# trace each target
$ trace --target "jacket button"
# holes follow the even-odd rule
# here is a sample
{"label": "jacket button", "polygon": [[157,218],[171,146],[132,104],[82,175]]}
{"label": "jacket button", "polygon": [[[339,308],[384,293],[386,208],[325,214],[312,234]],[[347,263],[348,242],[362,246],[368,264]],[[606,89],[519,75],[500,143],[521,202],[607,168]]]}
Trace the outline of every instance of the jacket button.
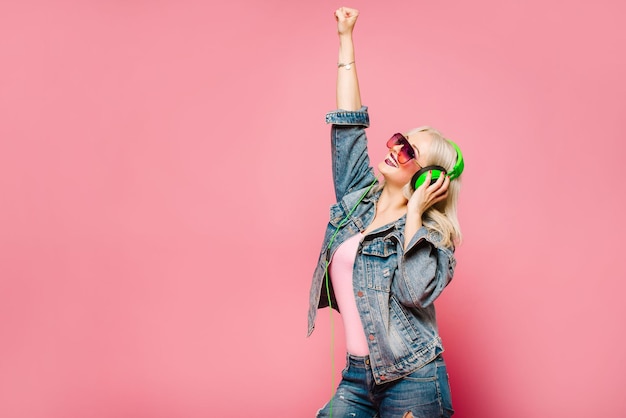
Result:
{"label": "jacket button", "polygon": [[386,376],[382,375],[381,374],[380,379],[381,381],[385,381],[386,380]]}
{"label": "jacket button", "polygon": [[372,341],[375,339],[374,335],[370,334],[369,336],[369,340]]}
{"label": "jacket button", "polygon": [[363,292],[362,291],[358,291],[357,294],[358,297],[362,297],[363,296]]}

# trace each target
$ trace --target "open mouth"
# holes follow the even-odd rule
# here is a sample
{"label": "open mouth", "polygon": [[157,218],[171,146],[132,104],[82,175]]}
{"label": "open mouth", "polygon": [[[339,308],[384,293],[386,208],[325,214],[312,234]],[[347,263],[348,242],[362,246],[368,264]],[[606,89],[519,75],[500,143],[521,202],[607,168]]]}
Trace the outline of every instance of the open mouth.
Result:
{"label": "open mouth", "polygon": [[394,156],[390,153],[389,156],[383,161],[388,165],[397,168],[399,167],[399,165]]}

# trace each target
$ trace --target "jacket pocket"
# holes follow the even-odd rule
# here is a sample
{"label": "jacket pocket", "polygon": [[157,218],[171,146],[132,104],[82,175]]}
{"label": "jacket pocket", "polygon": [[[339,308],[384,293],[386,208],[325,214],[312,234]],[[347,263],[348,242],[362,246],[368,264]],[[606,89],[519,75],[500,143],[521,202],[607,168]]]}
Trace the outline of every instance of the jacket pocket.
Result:
{"label": "jacket pocket", "polygon": [[331,205],[330,209],[329,222],[334,228],[337,228],[345,218],[346,214],[341,204],[336,202],[335,204]]}
{"label": "jacket pocket", "polygon": [[420,334],[417,331],[413,326],[405,309],[397,300],[394,296],[390,296],[390,321],[393,327],[394,325],[398,333],[403,335],[407,340],[412,342],[419,339]]}
{"label": "jacket pocket", "polygon": [[377,239],[363,245],[361,252],[365,259],[365,264],[367,271],[367,284],[368,288],[380,291],[390,292],[392,280],[398,265],[397,260],[397,244],[391,240]]}

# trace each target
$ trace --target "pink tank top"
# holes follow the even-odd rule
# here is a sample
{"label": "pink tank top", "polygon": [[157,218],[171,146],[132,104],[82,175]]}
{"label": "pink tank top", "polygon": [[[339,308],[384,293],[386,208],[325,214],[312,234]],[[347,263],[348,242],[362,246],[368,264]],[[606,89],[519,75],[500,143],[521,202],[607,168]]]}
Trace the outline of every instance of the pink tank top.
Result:
{"label": "pink tank top", "polygon": [[334,254],[329,267],[329,272],[338,306],[340,310],[344,327],[346,339],[346,346],[348,353],[358,356],[365,356],[369,354],[367,342],[360,317],[357,309],[353,286],[353,268],[357,251],[362,235],[359,233],[348,239],[338,247]]}

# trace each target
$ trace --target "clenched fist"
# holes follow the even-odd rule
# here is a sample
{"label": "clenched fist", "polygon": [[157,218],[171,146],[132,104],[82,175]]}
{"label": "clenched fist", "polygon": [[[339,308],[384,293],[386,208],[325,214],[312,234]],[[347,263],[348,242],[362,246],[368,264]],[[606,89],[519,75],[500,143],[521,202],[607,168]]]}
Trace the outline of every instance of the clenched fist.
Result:
{"label": "clenched fist", "polygon": [[358,10],[346,7],[341,7],[335,11],[335,18],[337,22],[338,28],[338,33],[341,35],[347,35],[352,33],[356,21],[359,14]]}

